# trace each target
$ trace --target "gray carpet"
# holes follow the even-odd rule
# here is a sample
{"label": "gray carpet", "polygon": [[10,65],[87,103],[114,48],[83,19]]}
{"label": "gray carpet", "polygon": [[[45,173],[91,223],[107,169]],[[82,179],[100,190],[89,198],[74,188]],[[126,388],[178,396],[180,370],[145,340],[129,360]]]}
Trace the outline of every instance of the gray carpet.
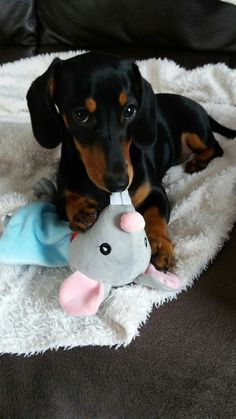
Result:
{"label": "gray carpet", "polygon": [[6,355],[0,356],[0,417],[4,419],[23,419],[126,418],[130,419],[161,418],[168,419],[189,418],[218,418],[227,419],[236,418],[236,279],[235,268],[236,228],[234,228],[230,242],[226,244],[216,259],[191,290],[180,295],[178,299],[158,309],[153,310],[151,317],[141,331],[140,336],[130,346],[116,350],[105,347],[94,347],[80,348],[67,351],[50,352],[29,358]]}

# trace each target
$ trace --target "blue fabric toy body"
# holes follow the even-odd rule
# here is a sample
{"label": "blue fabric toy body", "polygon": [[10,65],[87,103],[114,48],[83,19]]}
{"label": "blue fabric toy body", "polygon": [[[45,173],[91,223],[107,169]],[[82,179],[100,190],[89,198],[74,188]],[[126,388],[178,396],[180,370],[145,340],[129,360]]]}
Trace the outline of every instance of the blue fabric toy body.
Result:
{"label": "blue fabric toy body", "polygon": [[21,208],[15,212],[8,222],[0,239],[0,263],[12,265],[38,265],[48,267],[62,267],[68,265],[68,255],[72,232],[71,231],[68,222],[60,220],[57,214],[56,209],[54,204],[46,202],[33,202]]}

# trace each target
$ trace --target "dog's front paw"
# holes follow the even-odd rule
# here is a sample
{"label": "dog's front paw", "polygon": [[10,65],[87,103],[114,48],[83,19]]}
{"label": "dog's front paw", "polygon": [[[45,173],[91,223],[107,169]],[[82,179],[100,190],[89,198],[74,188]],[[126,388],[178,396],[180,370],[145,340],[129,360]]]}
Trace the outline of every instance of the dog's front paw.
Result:
{"label": "dog's front paw", "polygon": [[152,256],[152,262],[156,268],[157,269],[165,272],[169,271],[173,264],[174,260],[174,251],[172,242],[169,239],[165,238],[158,238],[152,241],[151,240]]}
{"label": "dog's front paw", "polygon": [[193,159],[188,161],[185,166],[185,171],[186,173],[191,174],[204,170],[207,166],[209,162],[203,159],[197,158],[193,158]]}
{"label": "dog's front paw", "polygon": [[83,198],[85,199],[78,201],[75,210],[70,220],[70,227],[72,231],[79,231],[84,232],[91,228],[92,226],[95,222],[98,216],[97,202],[94,200],[87,198]]}

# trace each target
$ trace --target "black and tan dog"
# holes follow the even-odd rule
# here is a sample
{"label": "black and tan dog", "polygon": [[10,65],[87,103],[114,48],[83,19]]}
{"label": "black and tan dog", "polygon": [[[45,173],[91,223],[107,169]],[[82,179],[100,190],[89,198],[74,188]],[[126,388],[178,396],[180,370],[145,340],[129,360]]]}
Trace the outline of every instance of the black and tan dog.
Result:
{"label": "black and tan dog", "polygon": [[236,137],[236,132],[222,126],[211,118],[201,106],[188,98],[171,94],[159,94],[155,95],[149,83],[142,78],[136,64],[131,61],[104,54],[87,53],[65,60],[55,59],[45,73],[35,80],[28,91],[27,98],[35,137],[43,147],[52,148],[62,143],[61,156],[58,174],[58,211],[62,218],[68,218],[72,229],[84,231],[94,223],[99,213],[109,202],[110,193],[128,188],[135,206],[143,214],[146,221],[146,230],[152,247],[153,261],[157,268],[166,270],[171,266],[173,259],[173,246],[168,237],[167,224],[170,212],[169,203],[162,183],[162,179],[168,168],[180,162],[189,153],[194,153],[193,157],[187,161],[185,168],[189,174],[204,169],[214,157],[222,156],[223,151],[211,132],[215,131],[227,137]]}

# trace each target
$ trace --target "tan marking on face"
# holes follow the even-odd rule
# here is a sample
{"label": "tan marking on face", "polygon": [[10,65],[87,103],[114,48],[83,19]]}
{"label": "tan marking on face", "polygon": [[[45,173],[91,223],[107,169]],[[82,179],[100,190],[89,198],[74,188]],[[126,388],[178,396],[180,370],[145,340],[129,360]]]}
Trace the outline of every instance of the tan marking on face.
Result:
{"label": "tan marking on face", "polygon": [[87,98],[85,102],[85,106],[87,110],[91,113],[95,112],[97,107],[97,103],[96,102],[93,98]]}
{"label": "tan marking on face", "polygon": [[62,114],[62,117],[67,128],[68,128],[69,125],[67,117],[65,114]]}
{"label": "tan marking on face", "polygon": [[55,90],[55,82],[54,78],[50,78],[48,82],[48,86],[50,97],[53,98]]}
{"label": "tan marking on face", "polygon": [[128,99],[127,95],[126,93],[122,91],[119,96],[119,102],[122,107],[127,103]]}
{"label": "tan marking on face", "polygon": [[107,167],[105,159],[104,153],[100,147],[96,145],[92,147],[85,146],[80,144],[79,140],[74,139],[75,145],[80,154],[81,159],[85,167],[88,176],[91,181],[99,188],[107,191],[104,179]]}
{"label": "tan marking on face", "polygon": [[147,198],[151,191],[151,187],[150,183],[146,181],[140,186],[138,188],[132,195],[131,197],[133,205],[136,207],[137,207],[144,202],[143,201]]}
{"label": "tan marking on face", "polygon": [[124,143],[123,148],[124,152],[124,156],[125,162],[127,166],[127,172],[129,180],[128,188],[131,184],[133,179],[134,173],[134,171],[130,156],[130,148],[131,142],[132,140],[129,141]]}

